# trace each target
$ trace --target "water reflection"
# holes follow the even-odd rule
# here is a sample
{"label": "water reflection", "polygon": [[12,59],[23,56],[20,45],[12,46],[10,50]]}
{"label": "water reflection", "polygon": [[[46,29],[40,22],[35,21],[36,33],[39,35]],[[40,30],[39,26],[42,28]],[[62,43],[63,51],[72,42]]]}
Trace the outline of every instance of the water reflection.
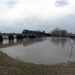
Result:
{"label": "water reflection", "polygon": [[5,53],[9,56],[15,59],[19,59],[23,61],[37,64],[55,64],[65,62],[72,61],[70,62],[75,61],[75,46],[74,48],[75,44],[75,41],[73,39],[65,38],[53,38],[49,37],[51,38],[43,38],[39,39],[41,38],[35,39],[29,39],[19,40],[9,41],[5,41],[2,43],[0,43],[0,45],[1,51]]}
{"label": "water reflection", "polygon": [[60,45],[60,43],[63,48],[68,40],[68,38],[60,38],[56,37],[58,38],[54,37],[56,38],[53,37],[53,38],[49,40],[51,41],[56,45]]}
{"label": "water reflection", "polygon": [[26,46],[37,43],[42,41],[46,39],[44,38],[38,38],[36,39],[29,39],[17,40],[16,39],[8,41],[9,40],[5,40],[2,42],[0,42],[0,48],[4,48],[14,46],[22,44],[24,46]]}
{"label": "water reflection", "polygon": [[0,49],[3,45],[3,42],[0,42]]}
{"label": "water reflection", "polygon": [[37,43],[42,41],[46,39],[30,39],[28,40],[23,41],[23,46],[26,46]]}

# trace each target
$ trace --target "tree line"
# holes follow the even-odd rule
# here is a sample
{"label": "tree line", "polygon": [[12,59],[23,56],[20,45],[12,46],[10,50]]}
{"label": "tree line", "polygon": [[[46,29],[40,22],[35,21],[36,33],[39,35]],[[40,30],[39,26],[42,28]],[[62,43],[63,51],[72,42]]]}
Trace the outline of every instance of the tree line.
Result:
{"label": "tree line", "polygon": [[58,28],[54,28],[56,29],[52,30],[52,36],[57,37],[66,37],[68,34],[67,30],[60,29]]}

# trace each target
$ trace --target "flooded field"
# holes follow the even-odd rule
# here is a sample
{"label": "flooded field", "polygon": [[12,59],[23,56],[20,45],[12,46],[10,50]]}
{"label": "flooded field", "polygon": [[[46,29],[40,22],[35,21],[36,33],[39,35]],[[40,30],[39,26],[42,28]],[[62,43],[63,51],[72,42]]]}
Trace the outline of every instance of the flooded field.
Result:
{"label": "flooded field", "polygon": [[50,65],[54,64],[71,62],[75,61],[75,40],[68,38],[55,38],[49,37],[51,38],[46,38],[30,39],[26,39],[17,41],[16,39],[13,41],[4,40],[3,43],[0,43],[0,51],[4,52],[4,53],[13,58],[16,59],[26,62],[30,63],[39,64],[43,64]]}

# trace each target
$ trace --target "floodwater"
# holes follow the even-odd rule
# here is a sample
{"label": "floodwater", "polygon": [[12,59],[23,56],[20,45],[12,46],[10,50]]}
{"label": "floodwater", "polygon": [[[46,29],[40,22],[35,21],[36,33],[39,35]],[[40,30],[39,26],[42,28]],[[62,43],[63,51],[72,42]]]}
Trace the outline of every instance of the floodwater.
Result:
{"label": "floodwater", "polygon": [[11,57],[15,59],[30,63],[39,64],[44,64],[49,65],[61,63],[74,62],[75,60],[75,40],[68,38],[55,38],[49,37],[51,38],[42,38],[30,39],[26,39],[17,41],[17,40],[12,41],[4,40],[3,43],[0,43],[0,51],[1,51]]}

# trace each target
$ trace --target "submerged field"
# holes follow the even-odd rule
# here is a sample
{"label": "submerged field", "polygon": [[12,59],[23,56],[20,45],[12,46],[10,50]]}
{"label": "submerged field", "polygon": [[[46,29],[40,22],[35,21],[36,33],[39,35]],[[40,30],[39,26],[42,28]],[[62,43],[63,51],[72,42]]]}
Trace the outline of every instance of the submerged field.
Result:
{"label": "submerged field", "polygon": [[75,75],[75,63],[71,63],[65,64],[64,62],[64,64],[50,65],[39,65],[28,63],[22,62],[18,60],[15,60],[7,56],[7,55],[0,51],[0,75]]}

